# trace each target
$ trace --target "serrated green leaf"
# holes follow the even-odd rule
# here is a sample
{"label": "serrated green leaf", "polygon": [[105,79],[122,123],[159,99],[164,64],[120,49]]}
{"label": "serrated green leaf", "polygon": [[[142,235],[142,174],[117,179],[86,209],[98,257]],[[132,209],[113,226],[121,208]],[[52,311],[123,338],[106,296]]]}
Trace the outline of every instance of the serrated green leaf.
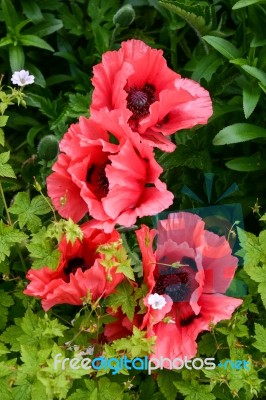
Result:
{"label": "serrated green leaf", "polygon": [[77,389],[75,392],[68,397],[67,396],[67,400],[88,400],[88,395],[90,394],[86,389],[86,391],[81,389]]}
{"label": "serrated green leaf", "polygon": [[231,125],[224,128],[214,137],[213,142],[214,145],[218,145],[231,144],[243,142],[260,138],[266,138],[266,129],[253,125],[245,123],[238,123]]}
{"label": "serrated green leaf", "polygon": [[9,160],[10,156],[10,151],[6,152],[4,152],[0,154],[0,164],[4,164]]}
{"label": "serrated green leaf", "polygon": [[214,400],[217,398],[211,392],[211,387],[208,385],[202,385],[197,382],[198,381],[192,380],[192,382],[188,381],[184,382],[173,382],[173,383],[180,393],[184,395],[186,400]]}
{"label": "serrated green leaf", "polygon": [[4,177],[5,178],[16,178],[15,172],[13,170],[11,166],[12,165],[6,164],[9,159],[10,155],[10,153],[8,150],[7,152],[1,153],[0,156],[0,176]]}
{"label": "serrated green leaf", "polygon": [[249,268],[253,268],[257,267],[261,260],[263,255],[260,242],[258,238],[253,234],[242,229],[238,227],[237,228],[238,238],[239,238],[241,246],[244,251],[244,254],[243,254],[245,266]]}
{"label": "serrated green leaf", "polygon": [[240,57],[240,51],[230,42],[222,38],[214,36],[203,36],[203,39],[216,50],[229,60],[236,59]]}
{"label": "serrated green leaf", "polygon": [[[10,116],[2,115],[0,117],[0,127],[5,127],[8,119],[9,117]],[[3,130],[2,131],[3,133]]]}
{"label": "serrated green leaf", "polygon": [[117,310],[120,306],[121,307],[123,312],[124,312],[132,322],[133,319],[136,305],[136,301],[132,295],[133,293],[133,289],[131,285],[127,282],[123,282],[116,287],[116,292],[108,297],[106,301],[107,305]]}
{"label": "serrated green leaf", "polygon": [[30,382],[26,381],[24,383],[20,385],[13,388],[12,393],[12,400],[31,400],[31,391],[32,385]]}
{"label": "serrated green leaf", "polygon": [[210,333],[205,333],[199,342],[198,349],[200,354],[203,354],[208,356],[212,356],[216,353],[217,349],[217,344],[216,344],[214,336]]}
{"label": "serrated green leaf", "polygon": [[1,333],[0,340],[3,342],[11,345],[11,350],[16,352],[20,350],[20,342],[19,344],[18,339],[23,333],[23,332],[20,326],[14,325],[12,325],[8,327],[7,328],[2,334]]}
{"label": "serrated green leaf", "polygon": [[266,253],[265,249],[266,243],[266,231],[262,231],[259,236],[259,238],[238,228],[239,235],[241,246],[245,249],[244,260],[244,269],[247,274],[251,277],[251,279],[258,283],[258,287],[257,289],[261,296],[261,298],[265,308],[266,308]]}
{"label": "serrated green leaf", "polygon": [[2,306],[1,304],[0,307],[0,330],[2,331],[6,326],[8,313],[8,309],[7,308]]}
{"label": "serrated green leaf", "polygon": [[172,371],[168,370],[163,370],[158,373],[157,380],[158,385],[161,393],[164,395],[167,400],[176,400],[177,390],[174,384],[174,380],[177,378],[177,374]]}
{"label": "serrated green leaf", "polygon": [[199,37],[201,37],[206,34],[213,29],[215,29],[216,24],[215,13],[215,9],[213,5],[190,4],[184,3],[180,1],[175,1],[166,0],[158,2],[161,6],[180,16],[182,18],[189,24]]}
{"label": "serrated green leaf", "polygon": [[0,145],[3,146],[5,145],[5,137],[4,132],[2,128],[0,128]]}
{"label": "serrated green leaf", "polygon": [[54,270],[58,267],[60,256],[61,254],[58,249],[53,249],[53,247],[49,240],[45,240],[42,242],[36,243],[38,242],[28,244],[27,247],[30,253],[30,257],[33,259],[32,268],[35,269],[39,269],[45,266],[46,266]]}
{"label": "serrated green leaf", "polygon": [[18,216],[19,225],[21,229],[27,224],[27,226],[32,232],[36,232],[41,226],[41,219],[36,215],[43,215],[48,213],[51,211],[49,206],[45,200],[41,195],[33,198],[31,202],[30,201],[29,196],[27,192],[19,192],[16,196],[13,205],[9,208],[9,212],[13,214],[17,214]]}
{"label": "serrated green leaf", "polygon": [[14,303],[14,301],[11,295],[10,295],[4,291],[2,290],[0,290],[0,304],[5,307],[9,307],[13,305]]}
{"label": "serrated green leaf", "polygon": [[102,400],[112,400],[114,399],[119,400],[123,400],[123,389],[119,384],[115,382],[111,382],[108,378],[104,377],[99,379],[98,384],[98,398]]}
{"label": "serrated green leaf", "polygon": [[2,355],[10,353],[10,352],[6,346],[2,343],[0,343],[0,356],[2,356]]}
{"label": "serrated green leaf", "polygon": [[4,261],[5,257],[10,255],[11,247],[15,244],[19,244],[27,238],[26,234],[10,226],[5,225],[1,220],[0,223],[0,262]]}
{"label": "serrated green leaf", "polygon": [[46,41],[35,35],[20,35],[19,40],[22,45],[27,46],[32,46],[47,50],[51,51],[55,51],[54,50]]}
{"label": "serrated green leaf", "polygon": [[4,165],[0,165],[0,175],[1,177],[12,178],[16,179],[16,176],[11,166],[12,165],[6,164],[2,164]]}
{"label": "serrated green leaf", "polygon": [[257,323],[255,323],[255,337],[256,341],[252,345],[262,352],[265,353],[266,353],[266,328],[265,328],[261,325]]}

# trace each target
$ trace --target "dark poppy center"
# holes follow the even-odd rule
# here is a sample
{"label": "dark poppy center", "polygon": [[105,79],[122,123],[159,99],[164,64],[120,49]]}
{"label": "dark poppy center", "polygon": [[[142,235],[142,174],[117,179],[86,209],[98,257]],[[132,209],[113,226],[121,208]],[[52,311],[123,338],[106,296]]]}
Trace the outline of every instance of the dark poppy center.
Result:
{"label": "dark poppy center", "polygon": [[138,120],[139,118],[147,116],[149,113],[149,108],[151,104],[155,102],[156,98],[155,97],[155,87],[151,84],[147,83],[141,88],[133,87],[126,90],[128,92],[127,101],[127,107],[133,114],[131,117],[132,120]]}
{"label": "dark poppy center", "polygon": [[91,189],[99,200],[102,198],[107,196],[109,189],[109,182],[106,176],[105,169],[105,168],[107,164],[98,165],[96,164],[92,164],[88,170],[87,173],[86,180],[87,184],[91,187]]}
{"label": "dark poppy center", "polygon": [[161,295],[165,294],[171,297],[174,302],[186,302],[190,300],[191,295],[195,289],[198,285],[195,279],[195,275],[197,268],[194,260],[184,257],[181,261],[182,266],[177,268],[171,267],[158,268],[161,272],[156,281],[153,293],[157,293]]}
{"label": "dark poppy center", "polygon": [[69,276],[72,272],[73,275],[78,270],[76,269],[81,268],[83,272],[84,271],[89,268],[85,265],[85,261],[83,258],[79,257],[73,257],[75,258],[70,259],[67,264],[64,270],[64,272],[66,276],[66,280],[68,281],[70,280]]}

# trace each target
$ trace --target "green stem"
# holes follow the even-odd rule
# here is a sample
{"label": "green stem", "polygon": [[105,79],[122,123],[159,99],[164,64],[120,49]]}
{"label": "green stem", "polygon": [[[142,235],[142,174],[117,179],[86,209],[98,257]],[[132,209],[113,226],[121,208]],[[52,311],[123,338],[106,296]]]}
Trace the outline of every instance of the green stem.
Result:
{"label": "green stem", "polygon": [[[4,208],[6,213],[8,224],[11,226],[13,226],[6,201],[3,189],[1,182],[0,183],[0,192],[3,202]],[[15,245],[16,249],[18,255],[20,259],[21,264],[23,268],[23,271],[26,272],[27,270],[27,268],[24,260],[20,250],[18,246],[19,245]]]}
{"label": "green stem", "polygon": [[12,225],[12,223],[8,209],[8,208],[5,197],[3,189],[1,182],[0,183],[0,191],[3,202],[4,208],[6,212],[8,223],[11,227]]}
{"label": "green stem", "polygon": [[119,26],[120,25],[116,24],[112,33],[112,34],[110,42],[109,47],[111,50],[115,39],[116,34],[119,27]]}
{"label": "green stem", "polygon": [[27,267],[24,260],[21,252],[18,246],[19,245],[14,246],[16,247],[16,250],[18,255],[20,259],[21,264],[24,272],[27,272]]}

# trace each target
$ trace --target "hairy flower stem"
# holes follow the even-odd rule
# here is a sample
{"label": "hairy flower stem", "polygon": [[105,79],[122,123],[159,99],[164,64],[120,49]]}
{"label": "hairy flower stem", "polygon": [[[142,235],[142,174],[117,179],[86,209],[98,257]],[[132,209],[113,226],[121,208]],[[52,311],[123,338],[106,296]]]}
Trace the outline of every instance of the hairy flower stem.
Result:
{"label": "hairy flower stem", "polygon": [[[0,192],[3,202],[4,208],[6,213],[8,224],[8,225],[13,226],[6,201],[3,189],[1,182],[0,183]],[[24,260],[20,250],[17,244],[15,245],[17,253],[20,259],[23,270],[25,273],[27,270],[27,268]]]}
{"label": "hairy flower stem", "polygon": [[3,189],[1,182],[0,183],[0,191],[3,202],[4,207],[6,214],[8,222],[8,223],[11,227],[13,225],[11,220],[7,205]]}

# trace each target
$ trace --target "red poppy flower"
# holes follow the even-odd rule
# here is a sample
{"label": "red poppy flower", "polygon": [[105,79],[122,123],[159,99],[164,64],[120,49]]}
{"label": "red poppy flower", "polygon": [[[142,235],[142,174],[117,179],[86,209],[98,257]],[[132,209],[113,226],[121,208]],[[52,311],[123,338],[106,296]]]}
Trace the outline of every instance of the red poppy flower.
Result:
{"label": "red poppy flower", "polygon": [[116,287],[124,278],[123,273],[117,273],[115,266],[108,269],[101,265],[101,261],[104,256],[96,252],[99,245],[116,242],[120,239],[120,235],[116,230],[108,235],[97,229],[85,229],[81,226],[84,235],[82,240],[77,239],[73,245],[64,237],[59,245],[59,250],[61,254],[59,263],[57,269],[52,271],[47,265],[38,270],[30,269],[27,274],[27,278],[30,282],[24,292],[25,294],[37,297],[42,299],[42,305],[45,312],[57,304],[63,304],[82,305],[84,299],[91,297],[93,301],[109,295],[114,292]]}
{"label": "red poppy flower", "polygon": [[139,40],[130,40],[122,43],[120,50],[106,52],[102,58],[102,62],[93,68],[94,74],[92,81],[94,88],[91,107],[91,117],[104,123],[106,118],[119,119],[123,113],[135,136],[139,134],[142,140],[165,151],[173,151],[176,147],[166,136],[182,129],[188,129],[200,124],[205,124],[212,113],[212,105],[209,93],[193,80],[183,78],[168,67],[162,51],[151,48]]}
{"label": "red poppy flower", "polygon": [[135,314],[132,321],[124,314],[120,307],[115,313],[111,308],[107,308],[107,313],[116,318],[116,320],[105,325],[104,334],[108,342],[111,342],[118,339],[132,335],[133,326],[140,327],[141,323],[142,316],[139,314]]}
{"label": "red poppy flower", "polygon": [[143,257],[144,279],[150,291],[143,301],[147,308],[147,312],[143,321],[142,328],[147,328],[148,336],[157,336],[155,352],[156,357],[163,356],[171,359],[184,357],[191,358],[195,356],[197,349],[196,338],[201,331],[210,330],[210,325],[215,324],[224,319],[230,319],[233,312],[243,301],[224,295],[232,280],[237,266],[237,258],[233,256],[229,244],[224,236],[220,237],[218,235],[204,229],[204,223],[201,218],[193,214],[185,212],[169,214],[169,219],[160,221],[158,227],[158,234],[157,249],[155,254],[152,249],[152,243],[156,232],[144,226],[136,233]]}
{"label": "red poppy flower", "polygon": [[113,144],[108,141],[108,133],[97,126],[94,121],[81,117],[78,124],[72,125],[60,144],[61,153],[53,167],[54,172],[47,179],[47,190],[53,204],[61,216],[73,219],[76,223],[88,212],[94,219],[87,223],[89,227],[103,228],[106,232],[110,232],[116,224],[127,226],[133,225],[138,217],[157,214],[170,206],[173,200],[172,192],[167,191],[165,183],[160,181],[159,177],[163,170],[156,161],[152,149],[146,144],[134,143],[125,137],[119,144]]}

